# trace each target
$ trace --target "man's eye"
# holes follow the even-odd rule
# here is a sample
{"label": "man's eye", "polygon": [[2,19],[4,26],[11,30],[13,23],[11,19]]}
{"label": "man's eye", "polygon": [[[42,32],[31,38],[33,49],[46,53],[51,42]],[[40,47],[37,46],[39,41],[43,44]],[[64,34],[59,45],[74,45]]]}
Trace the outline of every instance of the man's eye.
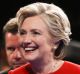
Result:
{"label": "man's eye", "polygon": [[7,50],[14,51],[16,49],[13,47],[8,47]]}

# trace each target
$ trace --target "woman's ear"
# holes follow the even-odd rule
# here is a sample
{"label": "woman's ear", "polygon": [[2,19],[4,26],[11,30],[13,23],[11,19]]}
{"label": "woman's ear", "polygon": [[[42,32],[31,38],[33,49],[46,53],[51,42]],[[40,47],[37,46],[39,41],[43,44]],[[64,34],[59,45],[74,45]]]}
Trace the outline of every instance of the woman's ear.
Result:
{"label": "woman's ear", "polygon": [[59,58],[59,55],[65,55],[61,52],[65,51],[63,49],[65,45],[64,44],[62,40],[59,41],[54,44],[58,47],[55,49],[55,56],[58,56]]}
{"label": "woman's ear", "polygon": [[58,47],[60,43],[60,41],[58,41],[54,43],[54,46],[53,48],[55,51]]}

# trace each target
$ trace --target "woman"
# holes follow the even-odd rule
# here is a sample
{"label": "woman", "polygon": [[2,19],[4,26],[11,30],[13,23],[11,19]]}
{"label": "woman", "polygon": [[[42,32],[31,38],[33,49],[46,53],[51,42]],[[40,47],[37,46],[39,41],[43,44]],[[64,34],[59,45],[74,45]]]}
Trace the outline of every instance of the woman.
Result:
{"label": "woman", "polygon": [[[18,74],[16,73],[23,74],[79,74],[80,72],[80,66],[76,64],[66,61],[64,61],[62,60],[64,56],[64,52],[63,48],[67,45],[69,44],[70,40],[69,36],[71,35],[70,24],[70,23],[67,16],[66,15],[63,11],[62,9],[57,6],[53,4],[50,4],[37,2],[23,7],[17,12],[17,16],[18,20],[19,28],[21,47],[20,52],[24,59],[25,59],[30,62],[30,65],[25,65],[18,68],[9,72],[9,74]],[[32,73],[29,73],[30,72]]]}

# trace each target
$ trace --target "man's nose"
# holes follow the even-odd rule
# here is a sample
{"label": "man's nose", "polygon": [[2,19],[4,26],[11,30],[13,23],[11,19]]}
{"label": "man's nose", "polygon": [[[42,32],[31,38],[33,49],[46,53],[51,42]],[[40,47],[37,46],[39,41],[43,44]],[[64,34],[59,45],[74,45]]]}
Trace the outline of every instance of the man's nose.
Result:
{"label": "man's nose", "polygon": [[15,54],[15,58],[18,62],[21,58],[21,55],[19,51],[20,50],[17,50],[13,53],[15,53],[14,56]]}

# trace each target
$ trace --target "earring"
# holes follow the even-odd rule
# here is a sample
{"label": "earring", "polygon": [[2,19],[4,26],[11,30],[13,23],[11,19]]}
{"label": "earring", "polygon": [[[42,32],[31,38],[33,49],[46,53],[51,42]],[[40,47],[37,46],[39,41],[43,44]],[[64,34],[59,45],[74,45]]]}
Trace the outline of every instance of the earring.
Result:
{"label": "earring", "polygon": [[54,46],[53,49],[56,50],[57,48],[57,46]]}
{"label": "earring", "polygon": [[54,46],[51,51],[54,52],[55,52],[55,51],[57,48],[58,47]]}

